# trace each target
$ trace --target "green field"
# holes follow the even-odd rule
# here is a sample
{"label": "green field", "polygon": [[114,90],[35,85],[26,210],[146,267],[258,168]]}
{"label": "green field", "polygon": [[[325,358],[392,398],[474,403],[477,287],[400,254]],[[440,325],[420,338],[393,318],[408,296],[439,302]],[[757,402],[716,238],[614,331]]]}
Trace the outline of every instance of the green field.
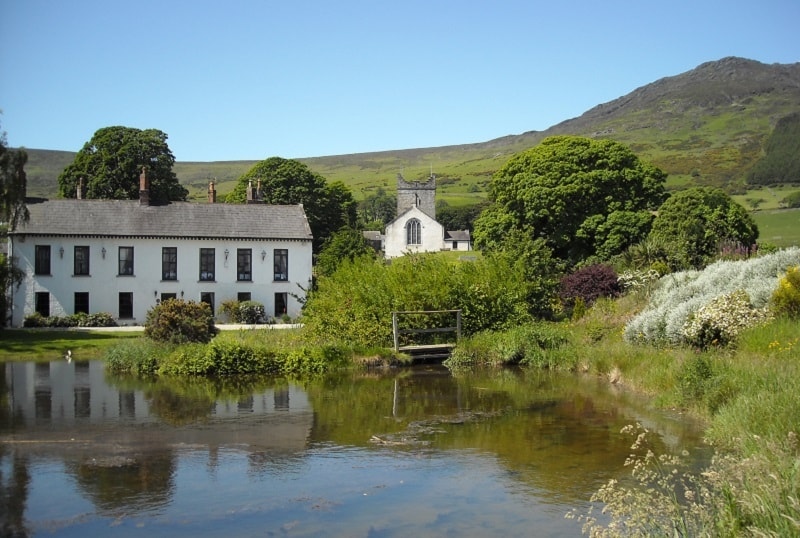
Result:
{"label": "green field", "polygon": [[752,215],[759,229],[759,241],[774,244],[780,247],[800,246],[800,209],[785,209],[781,210],[765,210],[753,212]]}

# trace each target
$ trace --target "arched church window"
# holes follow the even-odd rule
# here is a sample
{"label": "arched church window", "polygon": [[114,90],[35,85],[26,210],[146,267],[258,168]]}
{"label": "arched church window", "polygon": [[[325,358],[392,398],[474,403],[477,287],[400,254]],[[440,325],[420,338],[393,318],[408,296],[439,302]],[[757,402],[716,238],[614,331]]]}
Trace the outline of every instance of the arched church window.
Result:
{"label": "arched church window", "polygon": [[407,222],[406,226],[407,238],[407,244],[412,245],[417,245],[421,244],[421,224],[419,220],[415,219],[412,219]]}

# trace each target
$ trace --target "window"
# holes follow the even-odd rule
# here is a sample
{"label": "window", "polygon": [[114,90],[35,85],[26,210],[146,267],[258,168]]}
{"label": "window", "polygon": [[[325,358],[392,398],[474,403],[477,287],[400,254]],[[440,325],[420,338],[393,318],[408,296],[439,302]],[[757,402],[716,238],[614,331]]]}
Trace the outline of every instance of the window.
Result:
{"label": "window", "polygon": [[89,246],[74,246],[74,275],[90,275],[89,266]]}
{"label": "window", "polygon": [[251,301],[251,293],[249,292],[239,292],[237,295],[237,301],[241,302],[250,301]]}
{"label": "window", "polygon": [[458,250],[458,242],[456,241],[452,241],[452,249],[454,250]]}
{"label": "window", "polygon": [[200,297],[200,302],[208,304],[210,307],[212,314],[214,313],[214,292],[201,292]]}
{"label": "window", "polygon": [[200,248],[200,269],[199,280],[204,281],[215,281],[215,249],[211,248]]}
{"label": "window", "polygon": [[287,303],[288,293],[275,293],[275,317],[280,317],[287,314]]}
{"label": "window", "polygon": [[35,292],[35,311],[39,314],[44,317],[49,317],[50,313],[50,296],[49,292]]}
{"label": "window", "polygon": [[119,255],[118,262],[119,260],[118,275],[128,275],[132,276],[134,273],[134,247],[119,247]]}
{"label": "window", "polygon": [[252,249],[237,249],[237,281],[252,281]]}
{"label": "window", "polygon": [[274,249],[274,281],[288,281],[288,249]]}
{"label": "window", "polygon": [[177,280],[177,247],[162,247],[162,280]]}
{"label": "window", "polygon": [[89,292],[75,292],[74,297],[74,314],[82,313],[89,314]]}
{"label": "window", "polygon": [[133,319],[133,292],[120,292],[118,305],[119,311],[119,319]]}
{"label": "window", "polygon": [[419,220],[415,219],[412,219],[407,222],[406,226],[407,238],[407,244],[412,245],[417,245],[421,244],[421,225]]}
{"label": "window", "polygon": [[176,299],[178,294],[174,293],[162,293],[160,296],[161,303],[170,299]]}
{"label": "window", "polygon": [[35,245],[35,275],[51,275],[51,249],[50,245]]}

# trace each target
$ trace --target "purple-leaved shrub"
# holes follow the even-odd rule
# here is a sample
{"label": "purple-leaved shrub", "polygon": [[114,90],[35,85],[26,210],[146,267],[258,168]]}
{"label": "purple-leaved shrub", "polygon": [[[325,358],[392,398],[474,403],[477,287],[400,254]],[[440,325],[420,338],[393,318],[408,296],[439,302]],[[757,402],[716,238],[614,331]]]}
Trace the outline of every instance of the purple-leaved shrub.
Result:
{"label": "purple-leaved shrub", "polygon": [[603,264],[594,264],[580,269],[562,278],[560,285],[560,297],[568,307],[573,307],[581,300],[586,307],[591,306],[599,297],[616,297],[621,293],[621,288],[616,271],[611,266]]}

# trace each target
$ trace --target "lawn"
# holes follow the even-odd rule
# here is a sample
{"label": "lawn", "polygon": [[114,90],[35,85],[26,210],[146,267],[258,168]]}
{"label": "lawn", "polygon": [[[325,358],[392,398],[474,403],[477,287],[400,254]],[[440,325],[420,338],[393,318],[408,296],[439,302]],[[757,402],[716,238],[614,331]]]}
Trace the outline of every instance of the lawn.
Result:
{"label": "lawn", "polygon": [[106,349],[123,338],[135,338],[141,335],[135,332],[59,330],[45,329],[2,329],[0,333],[0,361],[50,361],[65,357],[67,350],[71,350],[73,360],[84,360],[100,358]]}

